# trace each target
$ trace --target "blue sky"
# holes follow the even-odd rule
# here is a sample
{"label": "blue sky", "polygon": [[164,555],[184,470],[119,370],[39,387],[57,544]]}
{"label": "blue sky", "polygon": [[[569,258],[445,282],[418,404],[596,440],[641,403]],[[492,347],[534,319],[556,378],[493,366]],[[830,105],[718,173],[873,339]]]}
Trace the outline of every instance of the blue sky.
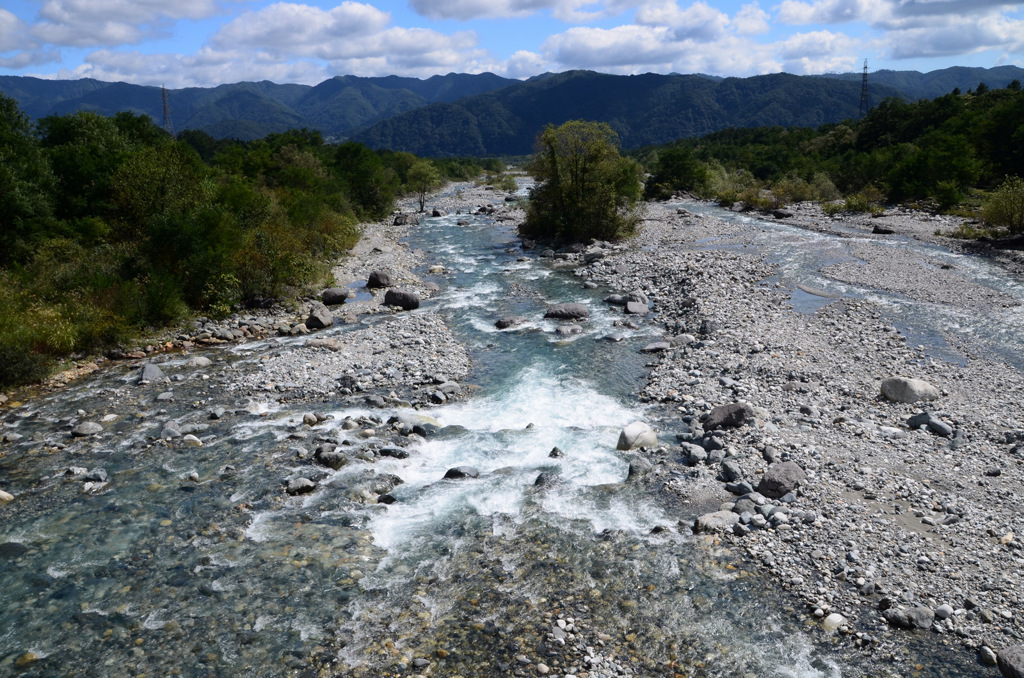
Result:
{"label": "blue sky", "polygon": [[1001,0],[547,0],[400,0],[277,2],[262,0],[5,0],[0,10],[0,74],[61,78],[87,77],[177,88],[253,80],[314,84],[338,74],[424,76],[454,72],[492,72],[514,78],[578,68],[614,73],[672,72],[743,76],[783,71],[800,74],[859,70],[866,58],[870,68],[927,71],[953,66],[1024,65],[1024,3]]}

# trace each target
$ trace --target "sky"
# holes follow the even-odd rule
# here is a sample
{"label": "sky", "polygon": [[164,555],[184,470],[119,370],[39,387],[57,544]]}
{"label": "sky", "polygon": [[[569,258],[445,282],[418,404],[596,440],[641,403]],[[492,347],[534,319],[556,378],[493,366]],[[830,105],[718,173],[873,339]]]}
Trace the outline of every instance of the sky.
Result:
{"label": "sky", "polygon": [[524,78],[546,72],[586,69],[609,73],[697,73],[742,77],[779,71],[800,74],[860,71],[866,58],[870,69],[931,71],[952,66],[1024,65],[1024,3],[999,0],[597,0],[334,0],[299,2],[254,0],[4,0],[0,6],[0,74],[66,79],[89,78],[175,88],[250,81],[315,84],[337,75],[428,77],[435,74],[492,72],[510,78]]}

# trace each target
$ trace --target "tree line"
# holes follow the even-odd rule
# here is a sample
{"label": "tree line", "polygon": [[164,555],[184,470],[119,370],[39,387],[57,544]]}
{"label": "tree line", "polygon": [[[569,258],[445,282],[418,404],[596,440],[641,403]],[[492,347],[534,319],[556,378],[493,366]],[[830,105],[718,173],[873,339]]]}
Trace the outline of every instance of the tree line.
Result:
{"label": "tree line", "polygon": [[67,356],[97,352],[135,340],[142,332],[169,325],[197,312],[220,317],[241,304],[267,298],[287,297],[328,282],[332,260],[357,242],[360,222],[381,219],[392,211],[396,196],[435,186],[444,179],[461,180],[503,167],[496,160],[452,159],[434,163],[403,152],[373,151],[359,143],[325,144],[319,132],[300,129],[253,141],[217,140],[203,132],[189,131],[173,137],[144,116],[124,112],[108,117],[89,112],[45,117],[33,124],[13,99],[0,94],[0,321],[0,386],[38,381]]}
{"label": "tree line", "polygon": [[696,139],[682,139],[670,145],[643,149],[636,154],[651,173],[644,192],[648,198],[663,199],[681,190],[730,203],[741,200],[752,208],[768,208],[802,200],[840,201],[832,209],[868,209],[879,203],[927,202],[947,211],[970,202],[972,197],[992,191],[995,198],[1012,189],[1016,177],[1024,176],[1024,93],[1016,79],[1000,90],[983,84],[966,93],[956,90],[935,99],[907,102],[894,98],[884,100],[861,120],[823,125],[817,128],[769,127],[724,130]]}

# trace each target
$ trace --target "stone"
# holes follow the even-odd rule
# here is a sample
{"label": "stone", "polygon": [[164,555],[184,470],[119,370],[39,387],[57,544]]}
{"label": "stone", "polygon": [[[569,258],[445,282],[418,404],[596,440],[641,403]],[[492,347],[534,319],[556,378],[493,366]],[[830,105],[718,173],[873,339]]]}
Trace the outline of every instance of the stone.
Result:
{"label": "stone", "polygon": [[997,666],[997,656],[994,650],[987,646],[982,646],[979,651],[978,654],[979,661],[984,665],[989,666]]}
{"label": "stone", "polygon": [[546,318],[570,320],[577,320],[589,318],[589,310],[586,305],[577,303],[564,303],[551,306],[547,310],[544,317]]}
{"label": "stone", "polygon": [[506,329],[520,325],[526,322],[527,318],[523,316],[508,316],[499,319],[495,323],[495,327],[498,329]]}
{"label": "stone", "polygon": [[728,510],[722,510],[698,516],[694,525],[694,533],[700,533],[715,532],[731,528],[739,522],[740,515]]}
{"label": "stone", "polygon": [[0,560],[15,560],[19,558],[27,552],[28,552],[29,548],[23,544],[16,542],[5,542],[0,544]]}
{"label": "stone", "polygon": [[147,363],[140,368],[139,379],[139,383],[143,384],[165,379],[166,377],[162,370],[156,365],[151,363]]}
{"label": "stone", "polygon": [[549,453],[549,458],[561,458],[564,454],[562,450],[555,445]]}
{"label": "stone", "polygon": [[14,496],[6,491],[0,490],[0,503],[6,503],[10,502],[14,500]]}
{"label": "stone", "polygon": [[637,480],[650,473],[654,469],[651,463],[645,459],[641,458],[638,458],[631,461],[628,468],[627,480]]}
{"label": "stone", "polygon": [[721,428],[734,428],[742,426],[750,421],[754,415],[753,409],[748,403],[733,403],[714,407],[708,414],[703,424],[706,431],[710,431]]}
{"label": "stone", "polygon": [[97,434],[103,431],[103,427],[99,424],[95,422],[84,422],[72,428],[72,435],[75,437],[84,437]]}
{"label": "stone", "polygon": [[372,289],[386,288],[394,286],[394,280],[389,272],[380,270],[374,270],[369,274],[366,285],[367,288]]}
{"label": "stone", "polygon": [[833,613],[824,618],[823,625],[824,631],[834,631],[847,624],[847,621],[845,617],[838,613]]}
{"label": "stone", "polygon": [[468,466],[457,466],[449,469],[443,478],[450,479],[477,478],[481,474],[477,468]]}
{"label": "stone", "polygon": [[83,479],[86,481],[99,482],[106,482],[108,477],[107,472],[101,468],[96,468],[85,474]]}
{"label": "stone", "polygon": [[1003,649],[998,652],[997,663],[1000,672],[1003,678],[1024,678],[1024,645],[1015,645]]}
{"label": "stone", "polygon": [[212,360],[204,356],[197,356],[190,359],[186,364],[186,366],[195,368],[199,368],[208,367],[212,365]]}
{"label": "stone", "polygon": [[393,225],[419,225],[419,220],[417,216],[410,214],[399,214],[394,217]]}
{"label": "stone", "polygon": [[651,427],[645,423],[641,422],[632,422],[621,430],[617,445],[617,450],[631,450],[640,447],[656,447],[658,444],[657,436]]}
{"label": "stone", "polygon": [[936,608],[934,612],[937,619],[943,620],[947,619],[953,615],[954,611],[952,607],[947,604],[943,604]]}
{"label": "stone", "polygon": [[881,394],[890,400],[896,402],[909,404],[921,401],[928,401],[938,399],[940,394],[937,388],[924,380],[901,377],[890,377],[882,381],[881,388]]}
{"label": "stone", "polygon": [[186,445],[190,446],[197,447],[203,446],[203,442],[199,438],[193,434],[187,434],[182,437],[181,442]]}
{"label": "stone", "polygon": [[671,349],[672,346],[669,342],[663,341],[649,343],[641,349],[641,352],[646,353],[653,353],[666,351]]}
{"label": "stone", "polygon": [[379,450],[379,454],[382,456],[398,459],[405,459],[411,455],[407,449],[399,447],[384,447]]}
{"label": "stone", "polygon": [[415,292],[404,290],[389,289],[385,295],[385,305],[398,307],[405,311],[411,311],[419,308],[420,304],[420,298]]}
{"label": "stone", "polygon": [[645,315],[650,311],[646,303],[635,301],[627,301],[625,305],[625,313],[635,315]]}
{"label": "stone", "polygon": [[559,477],[553,473],[541,472],[535,480],[534,485],[538,487],[549,486],[559,483],[560,481]]}
{"label": "stone", "polygon": [[804,470],[796,463],[792,461],[786,461],[771,465],[763,475],[757,487],[757,492],[769,498],[777,499],[795,490],[806,478]]}
{"label": "stone", "polygon": [[578,325],[564,325],[556,328],[556,333],[561,336],[571,336],[583,333],[583,328]]}
{"label": "stone", "polygon": [[310,330],[322,329],[333,325],[334,321],[333,315],[322,302],[313,302],[310,309],[310,313],[305,322],[306,328]]}
{"label": "stone", "polygon": [[733,482],[741,479],[743,475],[743,472],[741,467],[737,461],[733,459],[727,459],[722,462],[721,467],[722,475],[725,480],[729,482]]}
{"label": "stone", "polygon": [[347,300],[349,296],[349,289],[342,287],[334,287],[325,289],[321,292],[320,299],[323,304],[330,306],[344,304]]}
{"label": "stone", "polygon": [[304,477],[300,477],[289,480],[287,484],[286,490],[288,494],[293,496],[297,495],[310,493],[314,491],[317,485],[312,481]]}
{"label": "stone", "polygon": [[929,431],[936,435],[944,437],[951,437],[953,433],[953,428],[933,414],[925,412],[913,416],[908,419],[907,423],[910,428],[916,429],[922,426],[926,426]]}

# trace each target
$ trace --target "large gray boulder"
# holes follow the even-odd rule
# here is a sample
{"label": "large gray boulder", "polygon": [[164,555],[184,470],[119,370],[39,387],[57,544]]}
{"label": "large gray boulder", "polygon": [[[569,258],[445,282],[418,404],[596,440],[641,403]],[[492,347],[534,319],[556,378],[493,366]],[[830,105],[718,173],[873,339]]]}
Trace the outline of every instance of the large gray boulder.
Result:
{"label": "large gray boulder", "polygon": [[332,326],[334,322],[333,315],[323,302],[313,302],[310,309],[310,313],[305,322],[307,329],[312,330],[321,329]]}
{"label": "large gray boulder", "polygon": [[392,287],[394,283],[393,279],[390,273],[386,271],[374,270],[369,275],[367,280],[366,287],[372,289]]}
{"label": "large gray boulder", "polygon": [[899,628],[912,629],[926,629],[930,628],[935,616],[933,611],[926,607],[920,606],[916,606],[907,610],[896,608],[890,608],[882,612],[882,616],[891,625]]}
{"label": "large gray boulder", "polygon": [[792,461],[785,461],[770,466],[762,477],[756,490],[761,494],[770,498],[779,498],[795,490],[806,478],[806,474],[800,466]]}
{"label": "large gray boulder", "polygon": [[103,431],[103,427],[99,424],[95,422],[84,422],[72,428],[72,435],[75,437],[84,437],[97,434]]}
{"label": "large gray boulder", "polygon": [[386,294],[384,301],[385,305],[398,307],[406,311],[410,311],[419,308],[420,302],[419,296],[415,292],[401,290],[389,289]]}
{"label": "large gray boulder", "polygon": [[649,309],[646,303],[635,301],[628,301],[625,305],[625,311],[627,314],[640,315],[645,315],[648,313]]}
{"label": "large gray boulder", "polygon": [[320,296],[322,302],[327,305],[339,305],[346,302],[349,294],[349,290],[343,287],[334,287],[323,290]]}
{"label": "large gray boulder", "polygon": [[1024,645],[1015,645],[1003,649],[998,652],[997,664],[1001,675],[1005,678],[1024,678]]}
{"label": "large gray boulder", "polygon": [[698,516],[694,525],[694,532],[699,533],[717,532],[730,528],[739,522],[741,516],[731,511],[722,510]]}
{"label": "large gray boulder", "polygon": [[617,450],[629,450],[641,447],[656,447],[659,443],[656,435],[652,428],[647,424],[643,422],[634,422],[629,424],[621,430],[617,445]]}
{"label": "large gray boulder", "polygon": [[577,320],[589,318],[589,310],[586,305],[577,303],[565,303],[554,305],[548,308],[544,317],[548,318],[572,320]]}
{"label": "large gray boulder", "polygon": [[752,420],[754,413],[752,407],[746,403],[732,403],[725,405],[717,406],[711,410],[703,423],[704,429],[708,431],[724,428],[734,428],[742,426]]}
{"label": "large gray boulder", "polygon": [[165,379],[165,375],[157,365],[151,363],[147,363],[140,369],[139,383],[142,384],[148,383]]}
{"label": "large gray boulder", "polygon": [[523,316],[508,316],[501,318],[495,322],[495,327],[498,329],[506,329],[520,325],[526,322],[527,318]]}
{"label": "large gray boulder", "polygon": [[881,382],[881,394],[891,401],[908,404],[917,402],[934,400],[940,398],[940,392],[935,386],[923,380],[903,377],[889,377]]}
{"label": "large gray boulder", "polygon": [[395,216],[393,223],[395,225],[419,225],[419,220],[416,215],[408,214],[399,214]]}
{"label": "large gray boulder", "polygon": [[477,468],[469,466],[459,466],[448,469],[444,477],[447,479],[453,479],[476,478],[481,474]]}

